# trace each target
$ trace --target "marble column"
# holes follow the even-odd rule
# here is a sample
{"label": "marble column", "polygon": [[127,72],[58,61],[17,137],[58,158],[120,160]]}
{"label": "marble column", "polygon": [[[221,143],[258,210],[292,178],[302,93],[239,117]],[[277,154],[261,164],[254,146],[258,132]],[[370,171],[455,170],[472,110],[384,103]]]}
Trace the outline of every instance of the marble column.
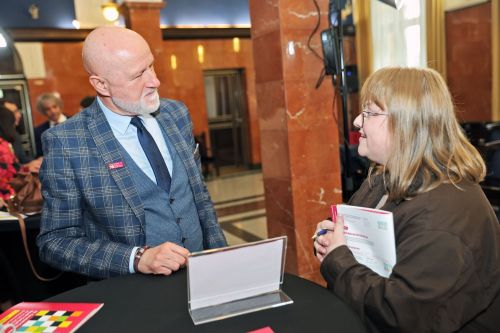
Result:
{"label": "marble column", "polygon": [[[319,89],[314,88],[323,67],[323,62],[315,54],[322,56],[322,51],[319,32],[327,27],[328,0],[318,0],[320,14],[312,1],[294,0],[250,0],[251,29],[256,77],[257,102],[261,135],[261,146],[268,229],[269,237],[288,235],[286,271],[322,283],[317,260],[313,257],[311,236],[318,221],[329,216],[329,205],[341,202],[340,164],[337,116],[339,96],[335,99],[330,77],[326,77]],[[318,14],[321,18],[320,28],[313,37],[308,48],[308,40],[318,20]]]}
{"label": "marble column", "polygon": [[160,26],[160,10],[166,5],[166,1],[158,0],[142,1],[124,1],[120,8],[120,10],[125,19],[126,27],[139,33],[148,43],[155,58],[155,68],[157,76],[162,83],[159,89],[160,96],[166,96],[166,91],[167,83],[171,81],[172,74],[169,68],[163,47],[163,38]]}

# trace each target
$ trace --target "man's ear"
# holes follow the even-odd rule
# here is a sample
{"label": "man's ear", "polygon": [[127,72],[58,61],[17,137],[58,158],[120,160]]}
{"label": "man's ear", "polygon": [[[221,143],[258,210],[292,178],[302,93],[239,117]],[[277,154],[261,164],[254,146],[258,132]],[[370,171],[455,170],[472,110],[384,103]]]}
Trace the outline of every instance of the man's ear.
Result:
{"label": "man's ear", "polygon": [[110,96],[109,87],[107,80],[97,75],[92,75],[89,77],[89,81],[99,95],[104,96]]}

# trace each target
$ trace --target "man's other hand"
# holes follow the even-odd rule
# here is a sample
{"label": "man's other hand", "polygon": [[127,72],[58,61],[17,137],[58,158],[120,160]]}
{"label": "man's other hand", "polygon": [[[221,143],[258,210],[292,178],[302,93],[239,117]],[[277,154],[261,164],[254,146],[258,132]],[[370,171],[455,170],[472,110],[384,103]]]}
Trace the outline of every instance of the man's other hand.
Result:
{"label": "man's other hand", "polygon": [[144,252],[138,264],[138,269],[141,273],[148,274],[158,274],[169,275],[173,272],[178,270],[186,264],[187,258],[189,251],[186,249],[176,244],[170,242],[166,242],[155,247],[150,248]]}

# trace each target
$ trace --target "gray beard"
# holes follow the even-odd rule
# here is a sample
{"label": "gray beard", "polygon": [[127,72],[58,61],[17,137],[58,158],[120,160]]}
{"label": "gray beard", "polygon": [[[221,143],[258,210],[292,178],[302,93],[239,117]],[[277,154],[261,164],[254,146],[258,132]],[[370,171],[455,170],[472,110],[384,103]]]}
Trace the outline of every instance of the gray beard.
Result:
{"label": "gray beard", "polygon": [[115,97],[111,97],[112,102],[121,109],[126,112],[130,114],[141,116],[148,115],[158,110],[160,104],[159,97],[158,93],[156,91],[156,100],[153,106],[149,106],[142,102],[142,100],[138,102],[126,102],[120,99]]}

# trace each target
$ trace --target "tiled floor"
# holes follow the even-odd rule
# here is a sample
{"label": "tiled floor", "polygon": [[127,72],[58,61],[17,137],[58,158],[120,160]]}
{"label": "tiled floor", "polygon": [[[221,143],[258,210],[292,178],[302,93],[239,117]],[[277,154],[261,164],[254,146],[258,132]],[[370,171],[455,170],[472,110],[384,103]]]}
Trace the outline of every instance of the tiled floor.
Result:
{"label": "tiled floor", "polygon": [[267,233],[262,174],[260,171],[250,171],[245,173],[231,174],[212,179],[206,182],[209,191],[215,206],[220,223],[229,245],[232,245],[255,241],[267,238]]}

